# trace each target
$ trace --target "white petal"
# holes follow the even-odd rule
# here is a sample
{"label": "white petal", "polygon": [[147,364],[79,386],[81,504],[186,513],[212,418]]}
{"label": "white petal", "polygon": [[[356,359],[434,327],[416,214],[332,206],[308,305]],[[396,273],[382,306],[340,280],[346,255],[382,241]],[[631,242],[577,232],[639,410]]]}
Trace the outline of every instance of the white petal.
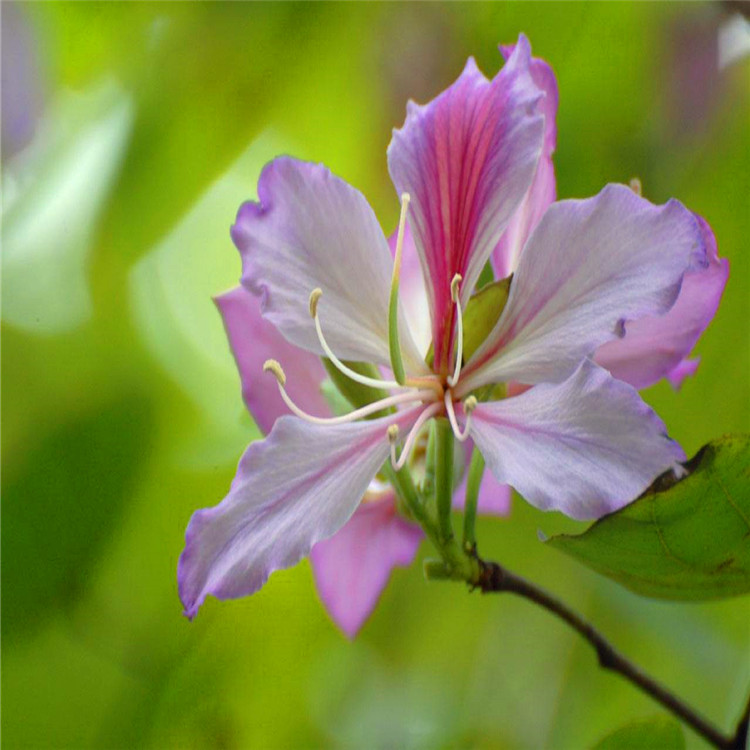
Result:
{"label": "white petal", "polygon": [[[263,315],[273,323],[290,342],[317,354],[323,354],[309,310],[309,294],[316,288],[322,289],[323,295],[318,306],[323,332],[334,353],[340,358],[388,365],[390,361],[388,342],[388,307],[392,270],[392,260],[386,240],[371,208],[361,193],[323,167],[282,156],[265,167],[258,183],[259,203],[244,203],[240,209],[231,235],[243,258],[243,285],[263,298]],[[407,371],[416,374],[428,371],[400,315],[400,338]]]}
{"label": "white petal", "polygon": [[407,431],[420,412],[419,407],[383,419],[331,426],[314,425],[290,416],[279,418],[267,439],[250,445],[241,460],[229,494],[218,506],[197,511],[192,517],[186,532],[186,544],[178,566],[179,591],[187,616],[194,617],[208,593],[222,599],[248,595],[259,589],[274,570],[292,566],[308,553],[315,543],[330,536],[343,526],[355,510],[369,484],[389,453],[387,426],[395,422],[403,432]]}
{"label": "white petal", "polygon": [[464,369],[466,391],[488,382],[516,380],[523,383],[561,382],[604,342],[623,335],[625,322],[648,315],[661,315],[668,311],[676,300],[685,271],[706,264],[706,250],[696,218],[676,200],[657,207],[621,185],[609,185],[597,196],[588,200],[561,201],[550,207],[525,246],[511,288],[508,303],[497,325]]}
{"label": "white petal", "polygon": [[664,424],[640,398],[636,390],[587,360],[569,379],[560,385],[545,384],[536,386],[518,396],[501,401],[479,404],[472,415],[471,435],[497,480],[511,485],[530,503],[543,510],[559,510],[576,519],[596,518],[619,508],[636,498],[656,477],[685,457],[681,447],[666,436]]}

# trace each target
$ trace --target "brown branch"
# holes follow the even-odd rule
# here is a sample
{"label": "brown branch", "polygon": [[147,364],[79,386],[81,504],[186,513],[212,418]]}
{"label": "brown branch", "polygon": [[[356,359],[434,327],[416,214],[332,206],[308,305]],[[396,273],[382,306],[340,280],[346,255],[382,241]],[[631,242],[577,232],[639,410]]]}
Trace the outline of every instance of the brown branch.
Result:
{"label": "brown branch", "polygon": [[595,650],[601,667],[619,674],[632,683],[683,721],[710,743],[721,750],[744,750],[748,735],[748,725],[750,721],[750,699],[732,737],[726,735],[696,711],[622,655],[588,622],[562,602],[543,589],[494,562],[487,562],[477,558],[480,566],[480,574],[476,585],[485,593],[513,593],[534,602],[564,621],[588,642]]}

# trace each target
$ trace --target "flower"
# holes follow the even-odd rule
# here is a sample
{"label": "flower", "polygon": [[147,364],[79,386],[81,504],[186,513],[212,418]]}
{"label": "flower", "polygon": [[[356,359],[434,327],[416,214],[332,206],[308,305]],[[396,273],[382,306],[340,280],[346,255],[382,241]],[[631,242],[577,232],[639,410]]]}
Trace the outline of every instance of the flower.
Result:
{"label": "flower", "polygon": [[[263,367],[276,378],[276,394],[244,377],[245,399],[267,437],[246,449],[227,497],[216,507],[197,511],[190,521],[177,575],[185,613],[192,618],[208,594],[227,599],[254,593],[275,569],[291,566],[323,540],[331,554],[312,552],[316,571],[351,557],[351,550],[383,563],[366,567],[373,580],[353,582],[349,596],[373,603],[392,565],[411,560],[419,532],[396,515],[394,496],[375,476],[389,455],[395,471],[408,463],[429,419],[446,416],[458,441],[473,440],[498,482],[511,485],[538,508],[560,510],[575,518],[594,518],[621,507],[685,454],[665,433],[664,425],[632,388],[591,359],[610,341],[626,341],[634,321],[662,321],[676,303],[684,278],[710,270],[710,240],[706,225],[675,200],[656,207],[623,185],[609,185],[594,199],[553,202],[556,86],[547,64],[533,59],[522,35],[497,77],[487,81],[471,59],[457,81],[427,106],[409,105],[406,121],[388,148],[389,171],[403,204],[394,256],[364,196],[321,166],[281,157],[266,166],[258,183],[259,202],[243,204],[231,233],[243,259],[242,284],[256,299],[237,289],[218,299],[240,367],[274,350]],[[331,376],[383,396],[345,415],[332,416],[315,385],[323,377],[318,357],[327,357]],[[476,284],[490,256],[496,267],[514,275],[492,286],[493,300],[507,297],[469,327]],[[428,342],[412,333],[410,322],[421,323],[419,283],[406,273],[409,255],[407,217],[420,263],[430,322]],[[233,320],[233,307],[259,303],[264,327],[255,324],[252,349]],[[530,386],[520,395],[494,400],[500,383]],[[361,623],[360,615],[341,624],[351,634]],[[294,414],[277,417],[282,402]],[[351,518],[346,535],[332,537]]]}

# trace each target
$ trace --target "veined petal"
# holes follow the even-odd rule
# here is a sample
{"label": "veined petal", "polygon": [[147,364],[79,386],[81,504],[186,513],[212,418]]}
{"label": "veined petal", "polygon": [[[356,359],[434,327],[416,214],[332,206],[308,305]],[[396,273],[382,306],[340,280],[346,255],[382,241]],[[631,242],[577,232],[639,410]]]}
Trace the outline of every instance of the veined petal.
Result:
{"label": "veined petal", "polygon": [[677,388],[683,378],[694,373],[698,362],[686,359],[717,310],[729,273],[728,260],[718,258],[715,236],[703,218],[696,215],[707,251],[708,265],[685,274],[679,295],[673,307],[662,317],[649,316],[627,323],[625,337],[605,344],[597,350],[594,360],[617,378],[623,380],[640,389],[651,385],[666,376]]}
{"label": "veined petal", "polygon": [[462,377],[464,392],[490,382],[516,380],[522,383],[561,382],[603,343],[624,334],[626,322],[645,316],[665,314],[676,301],[685,272],[707,266],[705,243],[697,219],[675,199],[658,207],[641,198],[626,186],[612,184],[592,199],[562,201],[552,205],[532,234],[522,254],[510,290],[509,300],[496,326],[465,367]]}
{"label": "veined petal", "polygon": [[392,492],[385,498],[362,503],[349,520],[336,534],[314,546],[310,556],[319,594],[330,615],[348,637],[353,638],[373,610],[395,567],[407,566],[413,561],[424,534],[420,528],[402,518],[396,510],[395,497]]}
{"label": "veined petal", "polygon": [[276,380],[263,371],[263,365],[267,359],[275,359],[281,364],[287,374],[287,390],[292,399],[306,412],[319,416],[327,416],[331,412],[321,392],[321,385],[326,376],[324,368],[318,357],[291,344],[279,333],[275,326],[261,316],[261,300],[243,287],[239,286],[215,298],[216,304],[222,316],[232,352],[236,361],[241,380],[243,398],[248,409],[263,433],[268,434],[277,418],[290,412],[280,395]]}
{"label": "veined petal", "polygon": [[660,474],[685,458],[682,448],[666,436],[664,424],[631,386],[613,378],[604,370],[587,360],[564,383],[537,385],[519,396],[496,402],[480,403],[472,413],[471,434],[497,480],[511,485],[530,503],[543,510],[559,510],[575,519],[593,519],[616,510],[634,499]]}
{"label": "veined petal", "polygon": [[[527,240],[547,209],[556,200],[556,182],[552,155],[555,150],[557,135],[556,118],[559,100],[557,82],[551,66],[541,58],[532,58],[530,68],[533,81],[545,94],[544,98],[540,103],[540,111],[545,117],[544,136],[544,147],[531,186],[519,207],[514,214],[492,256],[493,267],[497,278],[504,278],[514,272],[518,264],[521,252]],[[500,48],[505,59],[509,58],[515,49],[515,45]]]}
{"label": "veined petal", "polygon": [[425,107],[409,103],[405,125],[394,133],[388,152],[389,171],[398,193],[408,192],[411,197],[409,220],[419,252],[429,294],[436,362],[447,360],[455,308],[451,298],[450,285],[455,273],[462,275],[461,300],[464,306],[484,265],[531,183],[542,148],[544,122],[536,107],[542,94],[534,84],[529,68],[531,59],[528,41],[522,36],[512,56],[492,82],[487,80],[471,58],[456,82]]}
{"label": "veined petal", "polygon": [[[384,236],[371,208],[361,193],[322,166],[282,156],[264,167],[258,185],[259,203],[247,202],[240,207],[231,235],[243,259],[242,284],[262,298],[262,312],[291,343],[319,355],[323,354],[309,311],[309,297],[314,288],[324,291],[318,308],[323,330],[331,348],[339,358],[389,365],[388,330],[388,307],[392,270],[392,259]],[[400,315],[400,339],[407,370],[411,373],[426,373],[427,369],[410,336],[405,318]]]}
{"label": "veined petal", "polygon": [[372,479],[388,455],[390,447],[386,432],[389,425],[394,423],[406,432],[422,410],[418,407],[380,419],[346,424],[321,426],[290,416],[278,418],[268,438],[250,445],[241,460],[229,493],[219,505],[194,512],[186,532],[186,544],[178,565],[179,592],[187,616],[193,618],[208,593],[220,599],[236,598],[258,591],[273,570],[294,566],[315,544],[337,532],[354,512]]}

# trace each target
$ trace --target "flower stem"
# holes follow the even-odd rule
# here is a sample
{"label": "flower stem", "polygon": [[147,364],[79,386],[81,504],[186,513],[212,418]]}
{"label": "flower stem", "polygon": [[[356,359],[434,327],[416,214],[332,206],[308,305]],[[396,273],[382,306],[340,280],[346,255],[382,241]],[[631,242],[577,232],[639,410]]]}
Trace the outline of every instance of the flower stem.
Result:
{"label": "flower stem", "polygon": [[478,496],[485,465],[484,458],[476,446],[473,450],[467,478],[465,501],[463,535],[463,545],[466,552],[471,552],[476,548],[475,525],[477,512]]}
{"label": "flower stem", "polygon": [[596,650],[600,667],[618,673],[683,721],[712,745],[721,750],[741,750],[747,741],[750,706],[749,702],[732,736],[726,735],[691,707],[616,650],[591,624],[561,601],[543,589],[494,562],[486,562],[478,558],[480,573],[478,580],[473,582],[485,593],[495,593],[510,592],[534,602],[565,622],[587,641]]}
{"label": "flower stem", "polygon": [[435,422],[435,495],[439,537],[442,544],[449,542],[453,537],[453,533],[451,517],[451,506],[453,490],[453,464],[454,436],[449,421],[444,418],[437,418]]}

